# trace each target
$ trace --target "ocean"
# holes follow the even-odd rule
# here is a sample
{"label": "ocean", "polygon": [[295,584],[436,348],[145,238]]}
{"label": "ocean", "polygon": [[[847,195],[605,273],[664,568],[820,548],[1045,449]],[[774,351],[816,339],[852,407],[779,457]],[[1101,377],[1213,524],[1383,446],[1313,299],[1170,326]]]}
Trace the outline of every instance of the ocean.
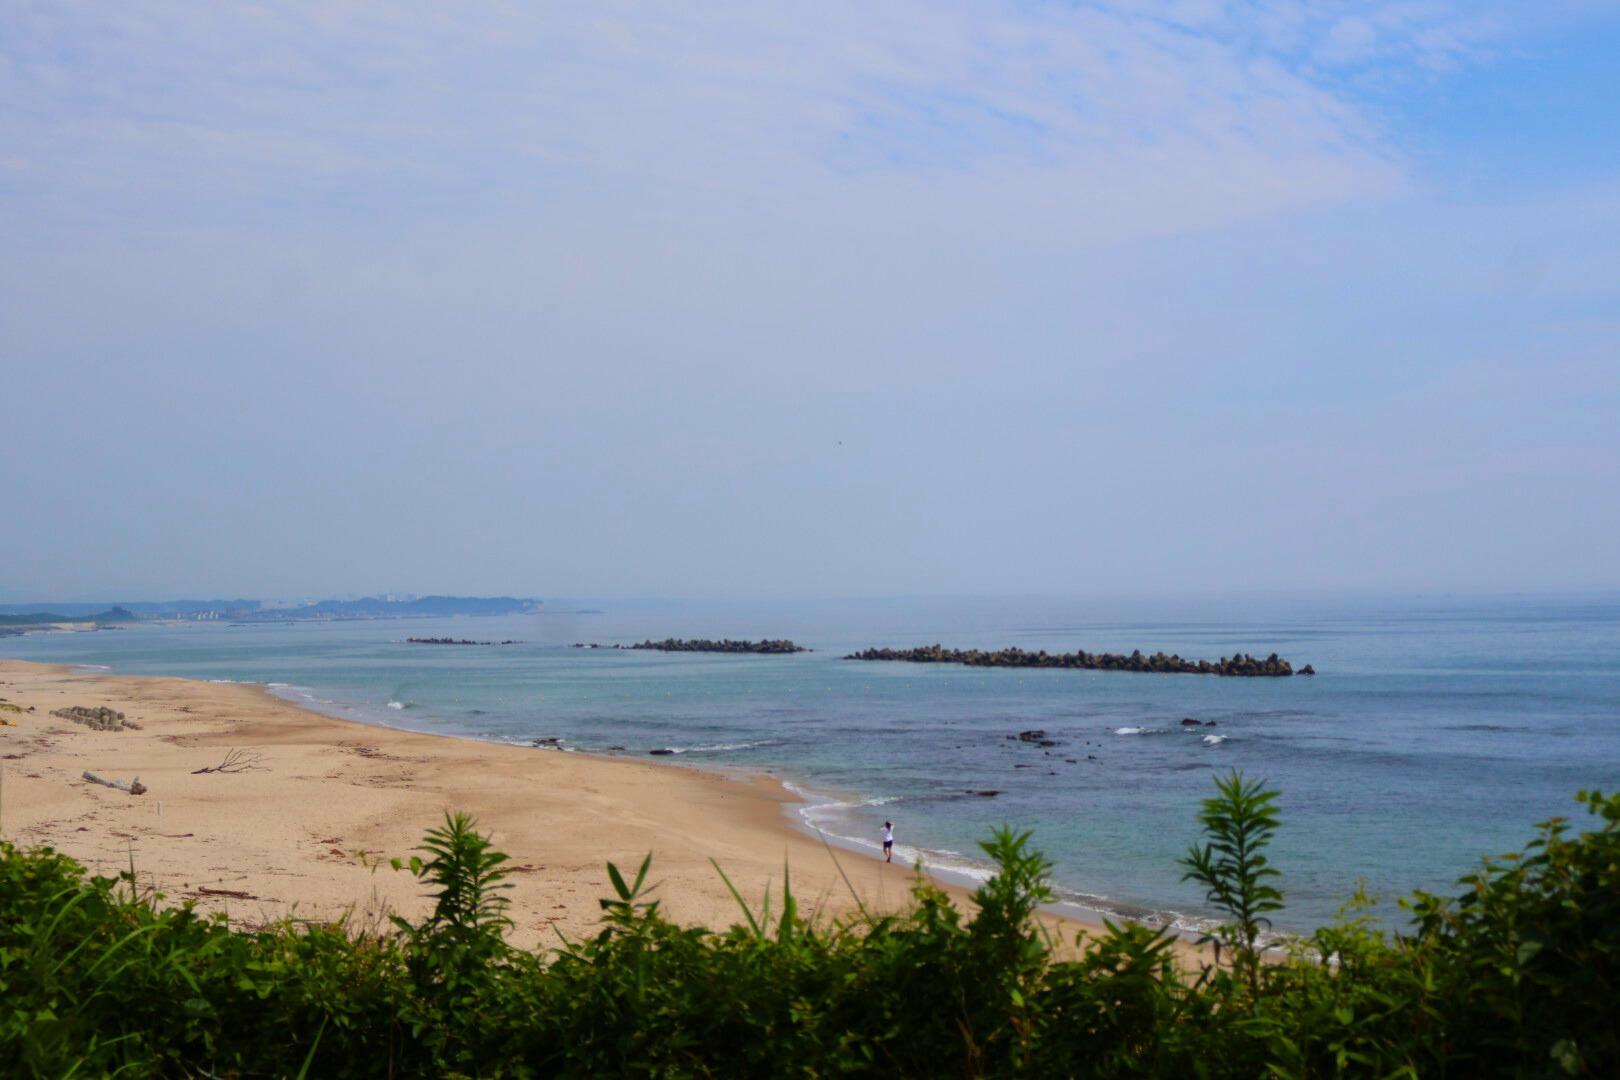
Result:
{"label": "ocean", "polygon": [[[1404,922],[1392,900],[1417,888],[1446,892],[1484,856],[1519,849],[1542,819],[1576,813],[1575,791],[1620,786],[1620,598],[1424,597],[1055,600],[989,599],[750,603],[632,602],[556,603],[536,616],[233,625],[201,623],[0,639],[0,656],[105,667],[118,672],[264,683],[291,700],[337,716],[401,728],[522,743],[558,738],[567,749],[645,758],[653,750],[675,751],[662,761],[779,776],[805,795],[799,822],[874,851],[883,820],[894,820],[901,853],[955,874],[982,875],[977,843],[1001,823],[1032,830],[1066,903],[1155,923],[1200,927],[1212,912],[1177,863],[1199,835],[1195,815],[1215,776],[1234,768],[1279,788],[1283,826],[1272,852],[1286,900],[1277,928],[1305,932],[1329,920],[1359,884],[1383,900],[1375,914],[1388,927]],[[1241,651],[1315,665],[1315,678],[1255,679],[1085,671],[986,669],[841,660],[857,648],[938,644],[955,647],[1164,652],[1211,659]],[[650,637],[789,637],[815,651],[787,657],[576,649],[573,643],[627,644]],[[481,647],[407,645],[406,636],[520,640],[521,644]],[[1015,737],[1034,728],[1058,744],[1048,749]]]}

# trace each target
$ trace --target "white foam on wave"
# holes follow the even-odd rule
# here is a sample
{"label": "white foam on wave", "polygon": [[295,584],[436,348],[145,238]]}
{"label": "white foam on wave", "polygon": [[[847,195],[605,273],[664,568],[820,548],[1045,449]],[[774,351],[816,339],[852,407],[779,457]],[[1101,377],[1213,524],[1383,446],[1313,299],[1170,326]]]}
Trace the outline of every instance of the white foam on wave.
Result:
{"label": "white foam on wave", "polygon": [[555,742],[537,741],[531,737],[525,737],[508,734],[487,733],[468,736],[481,740],[539,750],[571,753],[578,752],[578,748],[567,744],[560,738]]}
{"label": "white foam on wave", "polygon": [[[1140,923],[1152,927],[1166,927],[1178,934],[1204,935],[1219,927],[1218,920],[1194,916],[1172,910],[1147,910],[1102,896],[1057,886],[1054,907],[1072,909],[1093,920],[1100,915]],[[882,854],[879,839],[852,835],[827,828],[823,824],[849,824],[838,820],[843,812],[886,806],[901,801],[897,795],[864,799],[841,799],[808,790],[792,782],[784,782],[784,787],[803,802],[794,810],[807,828],[845,847]],[[920,863],[929,871],[979,882],[987,881],[994,876],[995,867],[948,849],[922,849],[895,843],[895,860],[911,865]],[[1282,935],[1262,934],[1262,942],[1269,946]]]}
{"label": "white foam on wave", "polygon": [[755,748],[775,744],[776,740],[760,740],[736,743],[710,744],[687,747],[666,747],[662,748],[670,754],[706,753],[713,753],[735,751]]}
{"label": "white foam on wave", "polygon": [[387,703],[387,707],[394,710],[403,710],[408,707],[408,703],[395,700],[392,700]]}
{"label": "white foam on wave", "polygon": [[1203,736],[1202,741],[1205,745],[1212,746],[1217,746],[1229,738],[1224,735],[1210,734]]}
{"label": "white foam on wave", "polygon": [[1138,735],[1153,733],[1156,729],[1144,727],[1130,726],[1115,728],[1114,734],[1119,736]]}
{"label": "white foam on wave", "polygon": [[[803,802],[794,809],[802,823],[810,830],[846,847],[881,854],[882,846],[879,839],[835,830],[831,825],[848,823],[839,820],[848,812],[887,806],[901,801],[900,796],[882,796],[863,799],[839,799],[809,791],[790,781],[783,785]],[[950,850],[918,848],[897,842],[894,848],[895,862],[911,865],[921,864],[930,870],[982,882],[993,876],[993,869]]]}

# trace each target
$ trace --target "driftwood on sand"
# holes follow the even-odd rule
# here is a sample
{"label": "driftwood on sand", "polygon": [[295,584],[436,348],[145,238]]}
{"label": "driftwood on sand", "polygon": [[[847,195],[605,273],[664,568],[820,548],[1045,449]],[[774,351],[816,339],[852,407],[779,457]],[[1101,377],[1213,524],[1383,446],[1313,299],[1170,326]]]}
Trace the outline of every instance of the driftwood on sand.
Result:
{"label": "driftwood on sand", "polygon": [[261,753],[253,750],[231,749],[218,764],[192,770],[193,775],[213,773],[235,773],[263,769]]}
{"label": "driftwood on sand", "polygon": [[83,774],[83,779],[99,785],[124,791],[132,795],[140,795],[146,793],[147,789],[140,781],[138,777],[128,782],[102,777],[90,771],[86,770]]}

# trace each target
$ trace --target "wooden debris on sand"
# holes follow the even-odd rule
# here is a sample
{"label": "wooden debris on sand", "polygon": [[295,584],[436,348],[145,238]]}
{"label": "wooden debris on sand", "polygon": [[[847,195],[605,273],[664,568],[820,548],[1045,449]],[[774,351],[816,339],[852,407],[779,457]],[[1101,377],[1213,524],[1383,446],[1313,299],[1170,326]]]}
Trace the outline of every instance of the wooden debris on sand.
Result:
{"label": "wooden debris on sand", "polygon": [[193,775],[216,773],[236,773],[263,769],[261,753],[253,750],[231,749],[218,764],[192,770]]}
{"label": "wooden debris on sand", "polygon": [[105,778],[87,770],[82,775],[84,780],[103,786],[124,791],[132,795],[140,795],[146,793],[147,789],[140,781],[138,777],[129,782]]}

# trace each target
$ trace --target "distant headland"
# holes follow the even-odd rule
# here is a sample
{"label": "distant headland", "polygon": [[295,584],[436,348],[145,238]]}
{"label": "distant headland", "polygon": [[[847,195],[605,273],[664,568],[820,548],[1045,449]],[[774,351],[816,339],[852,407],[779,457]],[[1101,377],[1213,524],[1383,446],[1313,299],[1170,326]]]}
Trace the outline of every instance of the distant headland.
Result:
{"label": "distant headland", "polygon": [[[124,607],[114,606],[105,610],[95,610],[82,614],[73,614],[57,611],[33,611],[0,609],[0,637],[17,636],[35,632],[43,632],[66,628],[115,629],[136,621],[138,617]],[[99,605],[84,605],[93,608]]]}
{"label": "distant headland", "polygon": [[[677,639],[671,638],[656,642],[649,640],[630,645],[614,645],[609,648],[624,650],[646,650],[666,652],[742,653],[751,654],[788,654],[812,651],[787,639],[766,639],[755,642],[743,640]],[[574,648],[599,648],[604,647],[591,643],[574,643]]]}
{"label": "distant headland", "polygon": [[159,601],[126,601],[110,606],[104,603],[0,604],[0,627],[21,632],[71,624],[124,625],[140,622],[227,622],[235,624],[295,621],[540,614],[544,603],[538,599],[509,597],[422,596],[387,594],[360,598],[287,601],[232,599]]}
{"label": "distant headland", "polygon": [[[946,649],[936,644],[910,649],[873,648],[844,656],[845,660],[945,663],[984,667],[1052,668],[1176,674],[1208,674],[1230,677],[1290,677],[1296,673],[1291,664],[1274,653],[1261,660],[1241,652],[1215,661],[1202,660],[1193,661],[1160,652],[1145,656],[1138,650],[1130,654],[1077,652],[1065,654],[1051,654],[1044,651],[1030,652],[1015,647],[994,651]],[[1316,671],[1306,664],[1297,674],[1314,675]]]}

